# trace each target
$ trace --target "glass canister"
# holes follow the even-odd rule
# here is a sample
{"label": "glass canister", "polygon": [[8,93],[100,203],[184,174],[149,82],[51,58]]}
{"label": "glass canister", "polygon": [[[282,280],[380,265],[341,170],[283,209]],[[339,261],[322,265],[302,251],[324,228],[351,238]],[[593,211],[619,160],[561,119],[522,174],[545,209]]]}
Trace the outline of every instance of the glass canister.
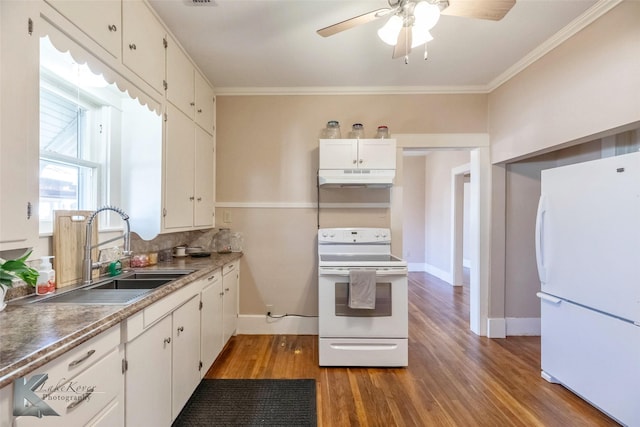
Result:
{"label": "glass canister", "polygon": [[356,123],[352,125],[352,129],[349,136],[352,139],[361,139],[365,137],[363,125],[360,123]]}
{"label": "glass canister", "polygon": [[390,137],[389,131],[387,126],[381,125],[383,126],[378,126],[376,136],[377,139],[386,139]]}
{"label": "glass canister", "polygon": [[338,121],[333,120],[328,122],[324,131],[324,137],[328,139],[340,139],[341,135],[340,126]]}
{"label": "glass canister", "polygon": [[217,253],[231,253],[231,233],[230,229],[226,228],[221,228],[215,236],[215,247]]}

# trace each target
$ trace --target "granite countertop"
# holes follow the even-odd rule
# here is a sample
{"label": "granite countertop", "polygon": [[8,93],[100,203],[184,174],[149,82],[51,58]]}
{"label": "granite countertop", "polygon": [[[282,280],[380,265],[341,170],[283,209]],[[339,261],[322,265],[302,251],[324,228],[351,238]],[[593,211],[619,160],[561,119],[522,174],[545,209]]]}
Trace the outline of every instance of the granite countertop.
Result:
{"label": "granite countertop", "polygon": [[169,294],[208,274],[212,271],[241,257],[243,253],[230,253],[228,254],[214,254],[209,258],[182,258],[148,267],[141,270],[161,270],[180,269],[195,270],[195,272],[151,291],[145,297],[127,305],[98,305],[46,303],[20,304],[11,301],[4,310],[0,312],[0,388],[25,375],[111,327]]}

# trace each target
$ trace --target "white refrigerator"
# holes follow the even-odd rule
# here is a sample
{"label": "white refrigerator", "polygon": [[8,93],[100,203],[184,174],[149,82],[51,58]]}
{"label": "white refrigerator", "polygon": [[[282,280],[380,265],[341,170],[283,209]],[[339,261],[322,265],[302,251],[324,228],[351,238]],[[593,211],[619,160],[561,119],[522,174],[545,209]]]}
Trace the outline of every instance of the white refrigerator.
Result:
{"label": "white refrigerator", "polygon": [[541,284],[541,360],[542,376],[549,381],[562,384],[622,424],[640,427],[640,152],[636,152],[542,171],[542,186],[537,215],[535,240],[538,270]]}

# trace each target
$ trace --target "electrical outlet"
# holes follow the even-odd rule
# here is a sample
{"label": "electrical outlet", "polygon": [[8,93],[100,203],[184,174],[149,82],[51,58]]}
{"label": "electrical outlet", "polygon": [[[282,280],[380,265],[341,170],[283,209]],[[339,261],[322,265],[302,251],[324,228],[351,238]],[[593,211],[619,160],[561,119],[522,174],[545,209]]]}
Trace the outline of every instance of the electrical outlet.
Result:
{"label": "electrical outlet", "polygon": [[274,314],[273,305],[274,304],[266,304],[266,312],[269,313]]}
{"label": "electrical outlet", "polygon": [[226,223],[231,223],[231,215],[230,211],[226,210],[224,210],[223,213],[223,222]]}

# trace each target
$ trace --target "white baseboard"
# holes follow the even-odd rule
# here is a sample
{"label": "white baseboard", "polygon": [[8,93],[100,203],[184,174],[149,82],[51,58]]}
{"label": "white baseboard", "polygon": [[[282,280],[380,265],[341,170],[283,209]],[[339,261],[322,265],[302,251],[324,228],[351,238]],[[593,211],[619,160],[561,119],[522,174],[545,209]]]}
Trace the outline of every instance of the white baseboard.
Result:
{"label": "white baseboard", "polygon": [[450,284],[452,284],[452,275],[450,271],[445,271],[433,266],[429,264],[424,264],[425,269],[423,270],[426,272]]}
{"label": "white baseboard", "polygon": [[504,338],[508,336],[541,336],[541,331],[540,318],[489,318],[487,325],[487,336],[490,338]]}
{"label": "white baseboard", "polygon": [[318,317],[301,317],[289,316],[281,318],[268,318],[264,315],[238,315],[237,334],[258,335],[318,335]]}
{"label": "white baseboard", "polygon": [[509,336],[541,336],[541,318],[506,318],[506,334]]}
{"label": "white baseboard", "polygon": [[487,338],[505,338],[507,329],[506,322],[504,318],[489,318],[487,321]]}

